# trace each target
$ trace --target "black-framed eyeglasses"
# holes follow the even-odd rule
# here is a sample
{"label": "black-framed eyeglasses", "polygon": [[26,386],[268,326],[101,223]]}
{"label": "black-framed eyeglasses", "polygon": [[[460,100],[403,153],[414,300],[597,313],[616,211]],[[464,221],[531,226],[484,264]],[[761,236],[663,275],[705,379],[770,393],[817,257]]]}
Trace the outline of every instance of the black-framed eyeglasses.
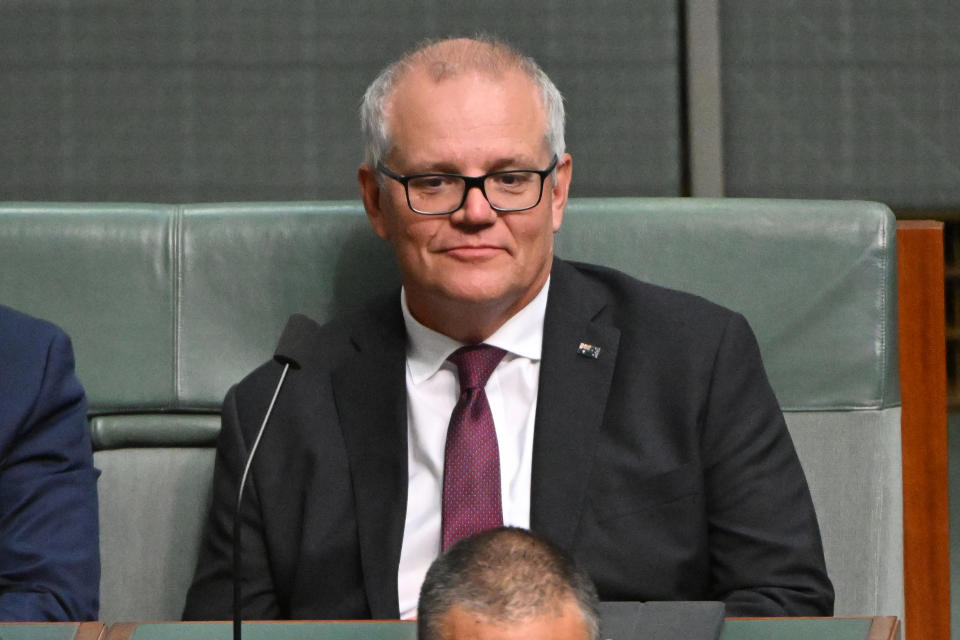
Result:
{"label": "black-framed eyeglasses", "polygon": [[513,170],[497,171],[474,177],[445,173],[431,173],[407,175],[400,175],[390,170],[379,161],[377,165],[378,171],[404,185],[408,204],[414,212],[425,215],[443,215],[452,213],[462,207],[471,188],[478,187],[494,211],[501,212],[517,212],[534,208],[541,202],[544,179],[557,167],[558,157],[554,155],[549,167],[543,170]]}

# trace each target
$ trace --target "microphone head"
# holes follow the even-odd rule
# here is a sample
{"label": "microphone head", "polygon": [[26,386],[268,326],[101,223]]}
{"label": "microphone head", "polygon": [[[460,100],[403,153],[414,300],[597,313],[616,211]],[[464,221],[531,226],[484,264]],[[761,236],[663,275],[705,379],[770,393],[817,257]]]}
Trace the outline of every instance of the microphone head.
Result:
{"label": "microphone head", "polygon": [[293,314],[289,318],[279,341],[273,357],[278,362],[285,365],[289,364],[292,368],[297,369],[301,368],[303,362],[311,350],[311,345],[319,327],[315,321],[302,314]]}

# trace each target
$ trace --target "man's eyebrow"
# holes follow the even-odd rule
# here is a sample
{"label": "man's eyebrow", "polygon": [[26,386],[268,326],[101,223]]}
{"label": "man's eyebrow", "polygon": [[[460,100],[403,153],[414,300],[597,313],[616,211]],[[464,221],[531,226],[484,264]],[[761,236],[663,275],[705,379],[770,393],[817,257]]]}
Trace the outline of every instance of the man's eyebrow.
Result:
{"label": "man's eyebrow", "polygon": [[424,169],[416,171],[419,173],[440,173],[459,174],[460,172],[458,167],[454,163],[443,161],[437,162],[426,165]]}
{"label": "man's eyebrow", "polygon": [[[538,169],[535,162],[525,158],[517,157],[508,157],[499,159],[486,167],[484,173],[489,173],[506,170]],[[465,175],[457,165],[450,162],[442,161],[420,166],[413,170],[407,171],[406,175],[424,174],[433,173],[444,173],[461,175]]]}
{"label": "man's eyebrow", "polygon": [[526,158],[516,157],[500,159],[488,168],[488,172],[517,169],[530,169],[535,168],[535,163]]}

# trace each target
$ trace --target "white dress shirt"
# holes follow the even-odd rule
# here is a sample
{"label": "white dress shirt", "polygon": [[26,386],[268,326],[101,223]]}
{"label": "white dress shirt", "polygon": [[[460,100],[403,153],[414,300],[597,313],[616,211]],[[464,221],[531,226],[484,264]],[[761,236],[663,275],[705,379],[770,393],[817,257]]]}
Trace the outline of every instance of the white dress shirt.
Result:
{"label": "white dress shirt", "polygon": [[[426,327],[413,318],[408,309],[405,292],[401,293],[401,304],[408,337],[406,371],[408,422],[408,491],[404,533],[398,575],[399,610],[402,618],[415,618],[419,591],[429,565],[439,555],[441,544],[441,514],[445,442],[448,424],[459,394],[459,386],[456,368],[446,358],[464,344]],[[485,388],[495,426],[499,449],[503,519],[505,525],[529,528],[532,449],[544,320],[549,282],[549,277],[539,294],[484,342],[508,352],[490,377]]]}

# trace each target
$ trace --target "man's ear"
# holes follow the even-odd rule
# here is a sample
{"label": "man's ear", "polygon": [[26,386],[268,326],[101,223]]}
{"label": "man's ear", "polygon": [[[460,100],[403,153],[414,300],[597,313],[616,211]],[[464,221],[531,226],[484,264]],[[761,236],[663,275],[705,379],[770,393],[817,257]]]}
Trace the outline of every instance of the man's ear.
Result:
{"label": "man's ear", "polygon": [[381,189],[377,172],[368,165],[364,164],[358,168],[358,179],[361,191],[361,197],[371,226],[376,234],[382,238],[387,238],[387,230],[385,216],[380,203]]}
{"label": "man's ear", "polygon": [[555,174],[552,184],[552,219],[554,233],[559,231],[562,221],[563,215],[568,199],[569,190],[572,178],[572,158],[569,153],[565,153],[560,159],[555,170]]}

